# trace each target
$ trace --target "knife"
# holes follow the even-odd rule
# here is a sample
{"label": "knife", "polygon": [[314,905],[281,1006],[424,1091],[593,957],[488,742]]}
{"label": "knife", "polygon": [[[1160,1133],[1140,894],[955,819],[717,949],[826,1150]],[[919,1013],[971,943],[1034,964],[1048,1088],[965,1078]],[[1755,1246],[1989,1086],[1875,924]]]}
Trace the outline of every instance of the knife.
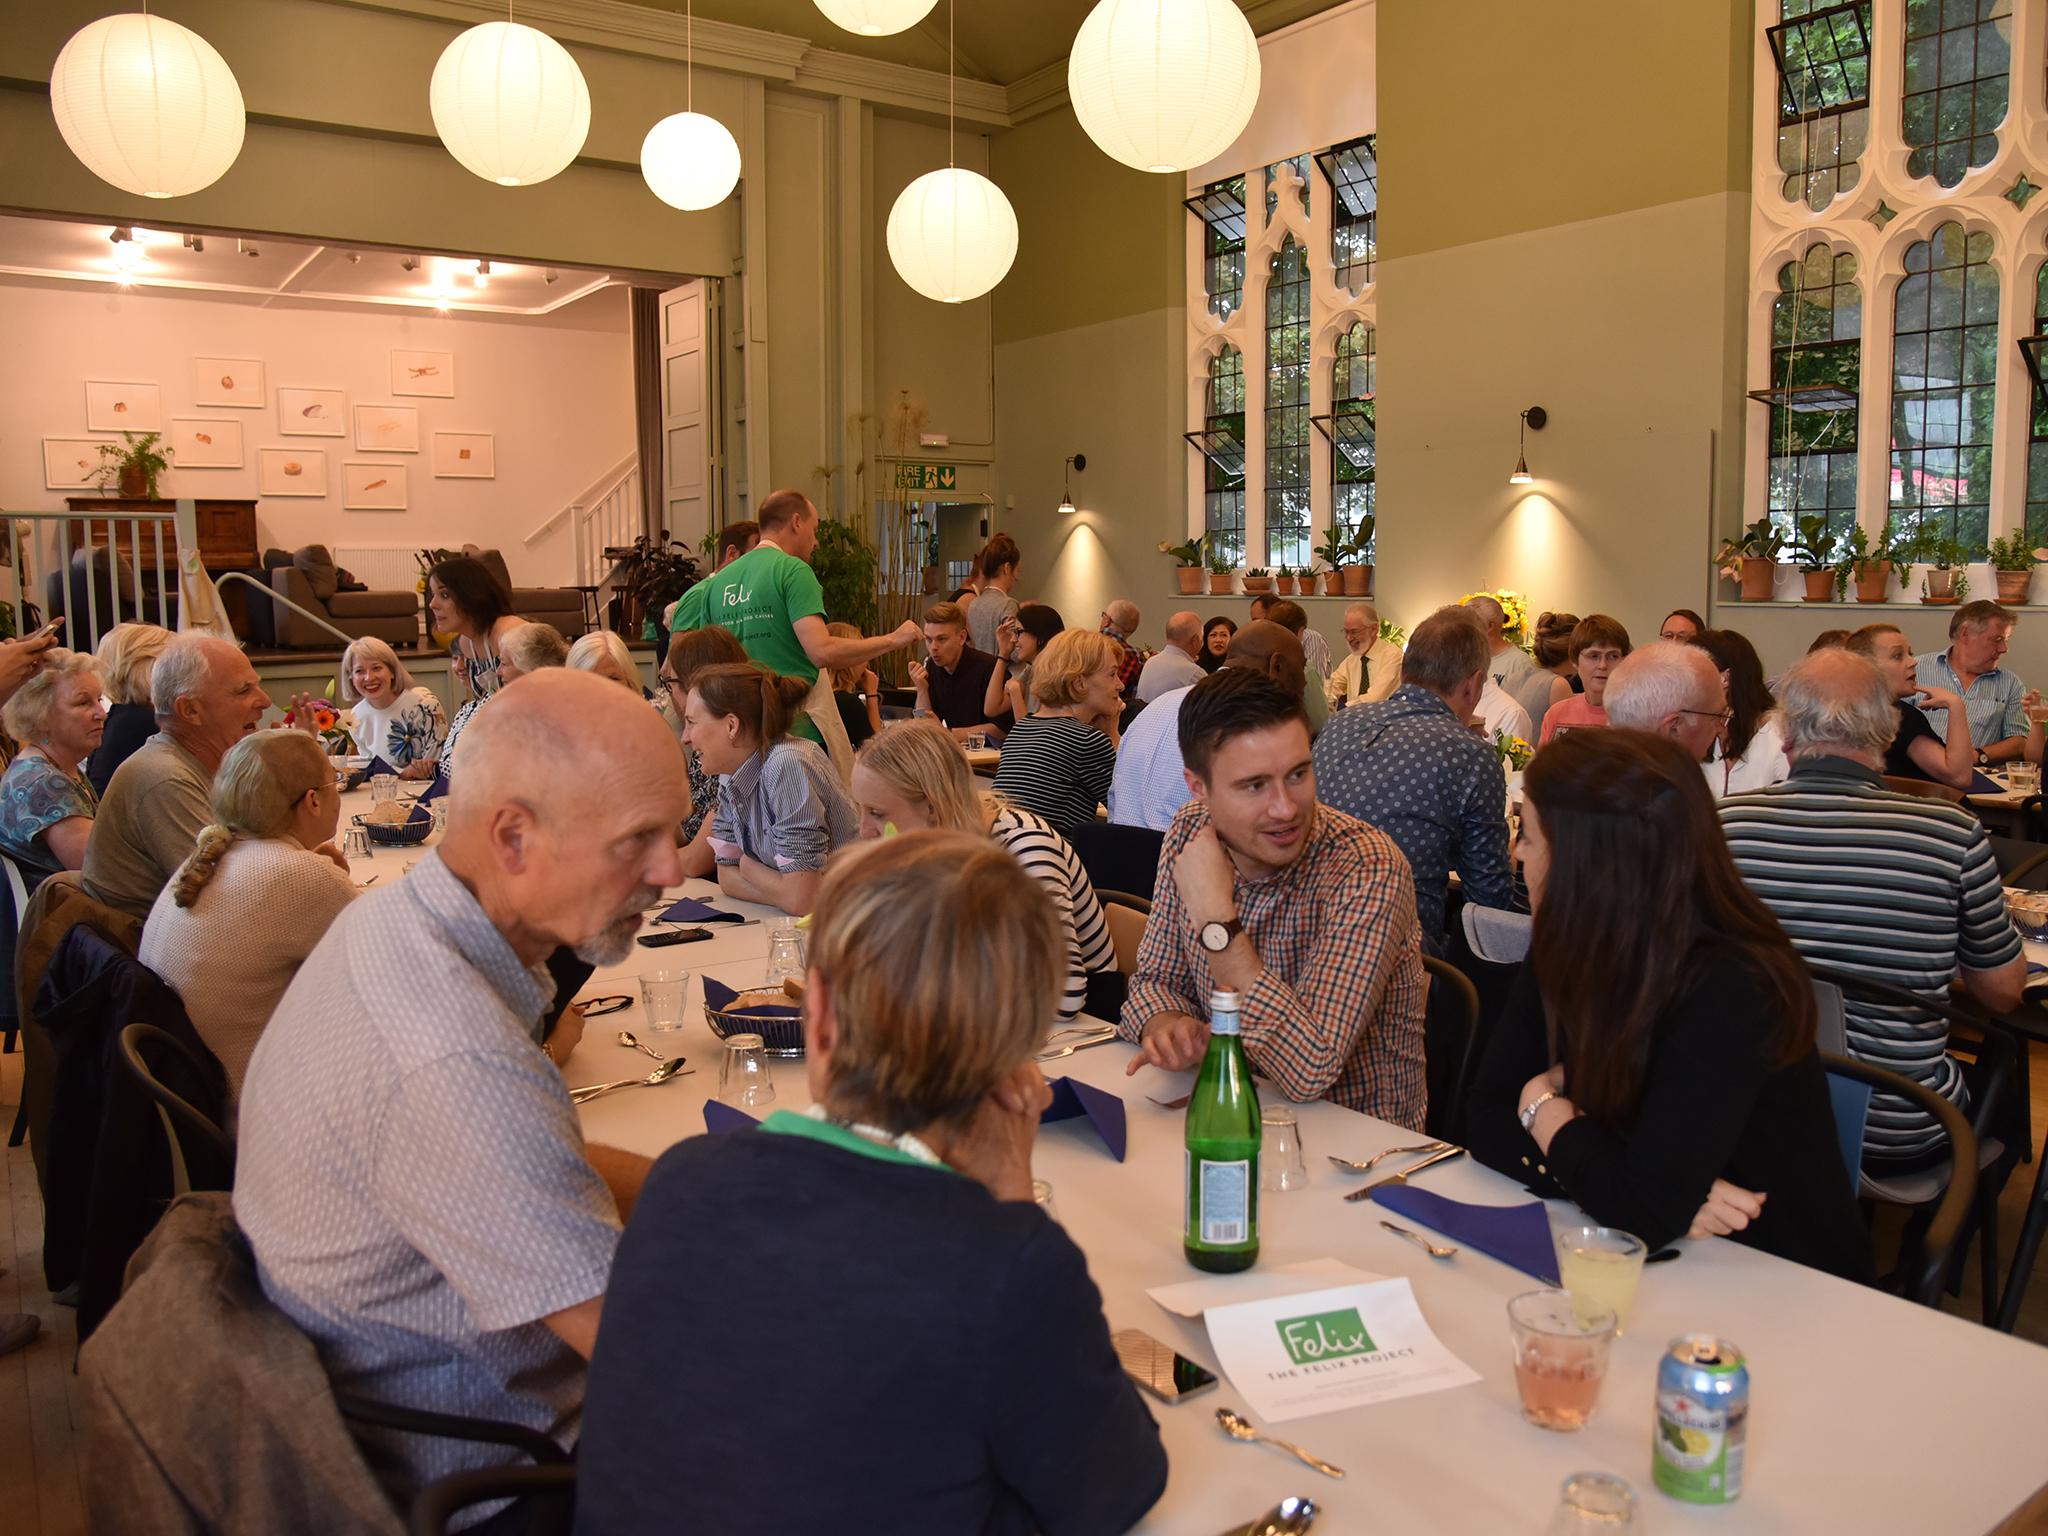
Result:
{"label": "knife", "polygon": [[1410,1176],[1443,1161],[1462,1155],[1464,1148],[1451,1146],[1417,1162],[1413,1165],[1388,1177],[1377,1180],[1343,1196],[1346,1201],[1359,1201],[1369,1199],[1378,1188],[1405,1183]]}

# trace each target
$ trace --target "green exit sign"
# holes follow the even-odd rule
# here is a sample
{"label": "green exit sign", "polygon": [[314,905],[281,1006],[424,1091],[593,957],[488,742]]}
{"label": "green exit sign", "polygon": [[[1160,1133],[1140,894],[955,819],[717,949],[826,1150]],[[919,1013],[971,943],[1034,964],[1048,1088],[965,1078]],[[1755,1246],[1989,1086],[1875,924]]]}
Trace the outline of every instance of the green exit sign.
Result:
{"label": "green exit sign", "polygon": [[895,487],[902,490],[949,491],[957,489],[957,466],[948,464],[924,463],[898,463],[896,470]]}

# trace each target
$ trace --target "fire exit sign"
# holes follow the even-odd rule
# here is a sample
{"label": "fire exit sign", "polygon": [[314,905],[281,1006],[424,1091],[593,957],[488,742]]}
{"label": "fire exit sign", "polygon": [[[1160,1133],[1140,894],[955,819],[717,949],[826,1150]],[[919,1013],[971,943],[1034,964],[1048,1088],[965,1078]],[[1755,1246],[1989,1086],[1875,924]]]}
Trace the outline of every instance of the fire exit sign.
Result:
{"label": "fire exit sign", "polygon": [[951,491],[957,489],[957,466],[949,464],[925,463],[898,463],[896,470],[895,487],[900,490]]}

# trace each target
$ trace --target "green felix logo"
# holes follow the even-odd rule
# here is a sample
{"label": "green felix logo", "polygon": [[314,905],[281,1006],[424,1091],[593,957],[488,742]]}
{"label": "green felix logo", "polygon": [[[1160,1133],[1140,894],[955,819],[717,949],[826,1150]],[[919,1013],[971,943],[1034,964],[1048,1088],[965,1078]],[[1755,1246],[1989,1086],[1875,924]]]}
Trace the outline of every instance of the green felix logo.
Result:
{"label": "green felix logo", "polygon": [[1277,1320],[1276,1328],[1292,1362],[1301,1365],[1335,1358],[1374,1353],[1376,1346],[1355,1307],[1297,1318]]}

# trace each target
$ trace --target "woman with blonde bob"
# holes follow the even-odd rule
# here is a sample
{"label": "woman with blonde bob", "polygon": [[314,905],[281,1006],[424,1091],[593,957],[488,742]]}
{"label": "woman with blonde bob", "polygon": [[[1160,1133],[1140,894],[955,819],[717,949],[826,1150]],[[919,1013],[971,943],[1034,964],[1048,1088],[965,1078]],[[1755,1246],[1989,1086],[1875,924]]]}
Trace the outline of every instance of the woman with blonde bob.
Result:
{"label": "woman with blonde bob", "polygon": [[1030,810],[1061,830],[1094,820],[1097,806],[1106,800],[1114,773],[1123,699],[1121,677],[1123,650],[1115,639],[1098,631],[1067,629],[1056,634],[1038,654],[1031,679],[1038,711],[1015,724],[1005,737],[994,787],[1009,803]]}
{"label": "woman with blonde bob", "polygon": [[[688,1138],[663,1155],[647,1178],[611,1271],[580,1436],[578,1522],[621,1536],[688,1530],[897,1531],[912,1510],[917,1531],[1103,1533],[1130,1529],[1164,1492],[1167,1462],[1156,1425],[1120,1369],[1082,1253],[1032,1199],[1031,1147],[1049,1091],[1033,1059],[1059,987],[1063,933],[1042,888],[982,836],[932,828],[865,845],[836,863],[817,894],[805,1005],[809,1112],[774,1111],[753,1134]],[[805,1363],[800,1384],[764,1370],[759,1331],[731,1326],[730,1300],[743,1294],[751,1315],[773,1319],[774,1358]],[[670,1431],[688,1384],[689,1398],[724,1404],[725,1429],[678,1439]],[[787,1476],[788,1446],[805,1446],[804,1476]],[[990,1361],[1002,1360],[1000,1391],[990,1391]]]}
{"label": "woman with blonde bob", "polygon": [[856,760],[851,788],[861,815],[860,834],[864,840],[932,826],[988,838],[1011,854],[1050,896],[1065,936],[1065,976],[1058,1011],[1061,1022],[1070,1021],[1087,1005],[1090,975],[1116,973],[1116,954],[1096,892],[1075,851],[1055,828],[1033,813],[1008,805],[995,795],[978,792],[961,746],[933,720],[914,720],[891,723],[862,748]]}
{"label": "woman with blonde bob", "polygon": [[427,688],[416,685],[388,642],[372,637],[356,638],[344,651],[340,666],[339,688],[342,700],[353,706],[355,743],[362,755],[381,760],[405,779],[432,778],[449,731],[440,700]]}
{"label": "woman with blonde bob", "polygon": [[570,669],[591,671],[644,695],[639,673],[629,648],[623,638],[613,631],[601,629],[587,632],[569,646],[565,665]]}
{"label": "woman with blonde bob", "polygon": [[109,630],[101,639],[95,653],[104,694],[109,704],[103,736],[86,763],[86,775],[96,794],[103,796],[115,770],[157,731],[151,688],[154,664],[175,637],[170,630],[146,623],[122,623]]}
{"label": "woman with blonde bob", "polygon": [[235,1096],[261,1032],[301,964],[356,893],[346,861],[332,843],[341,807],[334,771],[316,739],[300,731],[274,730],[246,735],[227,753],[214,780],[210,804],[215,818],[155,902],[145,923],[139,958],[182,996],[195,1031],[220,1060]]}
{"label": "woman with blonde bob", "polygon": [[82,868],[99,800],[80,766],[101,740],[106,715],[100,701],[101,683],[94,656],[53,647],[41,667],[6,700],[0,723],[21,748],[0,778],[0,850],[19,863],[29,889],[60,870]]}

